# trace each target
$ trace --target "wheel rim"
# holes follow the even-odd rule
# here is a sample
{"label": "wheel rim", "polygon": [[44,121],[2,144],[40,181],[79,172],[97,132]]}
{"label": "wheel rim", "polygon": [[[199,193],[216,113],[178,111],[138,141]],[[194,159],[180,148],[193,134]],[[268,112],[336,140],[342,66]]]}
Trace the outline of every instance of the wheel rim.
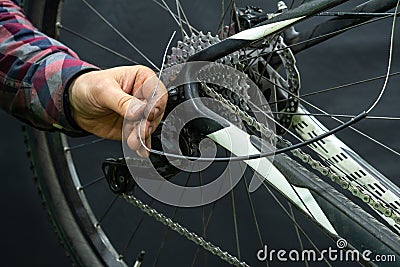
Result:
{"label": "wheel rim", "polygon": [[[72,150],[66,151],[66,155],[68,163],[65,165],[69,166],[69,170],[73,175],[72,180],[74,184],[70,186],[72,187],[70,188],[77,188],[81,187],[81,185],[77,175],[76,174],[74,164],[71,165],[72,159],[68,157],[70,157],[70,151]],[[89,219],[88,224],[89,229],[88,232],[95,232],[99,233],[100,239],[105,239],[101,237],[104,233],[101,233],[101,228],[95,227],[96,223],[97,223],[94,217]],[[115,260],[119,257],[118,253],[110,252],[109,255],[107,251],[107,255],[106,258],[112,258]],[[62,144],[62,148],[69,147],[74,147],[66,144],[67,141],[65,137],[62,137],[61,140]],[[78,193],[80,192],[75,190],[78,195],[78,197],[81,197],[81,201],[85,204],[84,193]],[[88,217],[91,217],[91,213],[90,208],[84,208],[89,212]],[[109,251],[113,251],[110,246],[109,248],[106,249]],[[61,151],[57,151],[57,152],[59,156]],[[104,241],[103,246],[104,244],[109,242],[105,242]],[[118,263],[120,263],[118,261],[114,261]],[[64,159],[59,159],[62,160]]]}

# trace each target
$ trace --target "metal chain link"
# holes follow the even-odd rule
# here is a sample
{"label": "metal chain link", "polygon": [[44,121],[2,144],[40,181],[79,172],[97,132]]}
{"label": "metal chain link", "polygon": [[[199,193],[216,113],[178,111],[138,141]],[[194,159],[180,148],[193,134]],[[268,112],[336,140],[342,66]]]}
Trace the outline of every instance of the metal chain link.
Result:
{"label": "metal chain link", "polygon": [[[291,154],[310,166],[322,175],[339,185],[344,189],[350,191],[353,195],[357,197],[385,216],[393,219],[395,223],[400,225],[400,215],[396,211],[382,203],[373,196],[367,193],[366,190],[359,186],[354,186],[351,182],[351,180],[345,177],[341,177],[330,168],[324,165],[320,161],[315,159],[310,155],[304,152],[301,149],[291,150]],[[253,127],[267,138],[270,139],[275,138],[275,142],[283,147],[289,147],[293,145],[291,142],[283,138],[267,127],[263,124],[258,122],[256,119],[227,99],[224,96],[208,86],[204,83],[202,88],[206,94],[220,102],[235,113],[239,118],[250,126]],[[294,65],[295,63],[294,57],[290,50],[291,49],[283,49],[281,52],[286,60],[292,59],[291,64],[285,64],[288,65]],[[286,67],[290,77],[298,77],[298,72],[296,66]],[[294,78],[288,80],[293,84],[297,83]],[[280,45],[284,46],[282,40]],[[235,87],[233,91],[238,91]],[[294,109],[289,111],[294,112]]]}
{"label": "metal chain link", "polygon": [[[320,161],[315,159],[310,155],[304,152],[300,149],[291,150],[291,154],[310,166],[310,167],[329,179],[339,185],[344,189],[349,191],[364,202],[387,217],[392,218],[396,224],[400,224],[400,216],[393,210],[389,208],[369,194],[361,187],[352,185],[350,180],[340,176],[328,167],[324,166]],[[222,249],[194,233],[189,231],[188,229],[149,206],[133,196],[124,194],[122,197],[131,204],[137,207],[145,213],[181,235],[232,265],[244,267],[250,266],[246,263],[241,261]],[[261,133],[268,139],[275,139],[276,143],[283,147],[289,147],[293,145],[291,142],[283,138],[251,116],[247,113],[210,87],[203,83],[202,88],[206,94],[218,101],[230,109],[243,121],[248,125],[254,128]],[[210,40],[216,42],[208,34],[206,39],[202,34],[200,38],[207,40],[211,44]],[[184,46],[190,48],[190,45],[181,42],[182,47],[178,47],[176,51],[180,48],[185,52]],[[199,40],[192,38],[192,42]],[[281,51],[289,51],[289,49],[285,49]],[[168,65],[174,65],[170,63]],[[173,56],[176,57],[175,53]]]}
{"label": "metal chain link", "polygon": [[210,242],[199,236],[195,233],[188,230],[188,229],[164,215],[148,205],[144,203],[132,195],[123,194],[122,197],[131,204],[137,207],[145,213],[181,235],[213,254],[219,257],[223,260],[234,266],[245,267],[250,267],[247,263],[241,261],[227,252],[222,250]]}
{"label": "metal chain link", "polygon": [[[304,152],[300,149],[295,149],[291,151],[292,155],[298,158],[313,169],[317,171],[322,175],[339,185],[344,189],[349,191],[364,202],[387,217],[392,218],[396,224],[400,224],[400,216],[395,211],[379,201],[372,196],[365,192],[363,188],[352,185],[350,180],[340,176],[333,171],[328,167],[324,166],[320,161],[315,159],[310,155]],[[277,144],[281,145],[283,147],[289,147],[293,145],[291,142],[274,133],[271,129],[267,128],[264,124],[260,123],[254,118],[233,104],[228,100],[211,88],[207,86],[203,86],[205,93],[217,100],[220,101],[234,112],[245,122],[250,126],[255,128],[268,138],[275,138]]]}

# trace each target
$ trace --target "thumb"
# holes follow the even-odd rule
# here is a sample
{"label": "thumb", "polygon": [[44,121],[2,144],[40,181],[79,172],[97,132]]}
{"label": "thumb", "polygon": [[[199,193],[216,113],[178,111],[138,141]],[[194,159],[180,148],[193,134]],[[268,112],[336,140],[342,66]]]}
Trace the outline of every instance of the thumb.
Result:
{"label": "thumb", "polygon": [[105,107],[110,109],[118,114],[122,117],[126,117],[127,119],[135,121],[140,119],[144,116],[144,112],[146,104],[146,102],[139,99],[131,95],[126,93],[118,86],[117,86],[107,91],[107,95],[103,98]]}
{"label": "thumb", "polygon": [[146,105],[147,104],[143,101],[142,101],[135,97],[128,95],[131,98],[127,102],[123,104],[121,108],[121,112],[117,112],[126,119],[133,121],[138,121],[144,117],[144,113]]}

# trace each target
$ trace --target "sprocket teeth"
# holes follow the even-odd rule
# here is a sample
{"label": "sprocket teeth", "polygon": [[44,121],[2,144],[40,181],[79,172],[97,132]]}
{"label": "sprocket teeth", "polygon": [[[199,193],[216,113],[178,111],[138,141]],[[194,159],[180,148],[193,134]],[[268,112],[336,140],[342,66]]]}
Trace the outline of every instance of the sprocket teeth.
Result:
{"label": "sprocket teeth", "polygon": [[[211,73],[210,77],[203,77],[209,82],[223,81],[226,87],[234,85],[232,89],[235,93],[230,92],[230,94],[227,89],[222,89],[227,96],[231,94],[230,98],[234,104],[239,105],[247,110],[247,106],[246,102],[250,98],[247,92],[247,90],[250,86],[243,82],[238,81],[241,78],[245,80],[247,76],[239,77],[233,77],[229,73],[229,67],[240,68],[240,65],[236,66],[235,64],[240,62],[240,54],[237,52],[215,61],[221,65],[212,66],[213,69],[208,71]],[[199,31],[199,35],[193,34],[189,37],[185,36],[182,41],[178,41],[177,47],[172,48],[172,53],[168,58],[166,67],[170,67],[177,64],[186,62],[189,57],[202,50],[221,41],[217,36],[213,36],[210,32],[204,33]],[[246,99],[246,101],[240,101],[238,96],[240,95],[242,99]],[[215,73],[220,73],[218,78]]]}

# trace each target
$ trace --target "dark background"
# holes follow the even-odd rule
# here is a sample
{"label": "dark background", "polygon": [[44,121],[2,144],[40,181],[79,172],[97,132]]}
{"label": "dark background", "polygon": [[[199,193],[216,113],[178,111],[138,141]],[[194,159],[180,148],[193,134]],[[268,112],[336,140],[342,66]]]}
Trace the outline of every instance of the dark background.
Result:
{"label": "dark background", "polygon": [[[1,216],[0,227],[2,263],[6,266],[71,266],[57,240],[50,224],[36,189],[23,142],[21,123],[3,112],[0,112],[1,129],[0,134],[0,159],[1,177],[0,196]],[[390,33],[389,29],[390,21],[386,20],[367,29],[363,28],[315,48],[312,53],[302,53],[297,58],[302,77],[302,84],[305,91],[310,91],[384,74],[386,66]],[[171,34],[169,26],[174,25],[166,12],[156,6],[150,9],[146,4],[148,0],[135,1],[128,9],[117,1],[102,2],[99,11],[107,16],[121,31],[159,65],[165,44]],[[78,1],[67,0],[64,15],[64,24],[101,42],[109,44],[112,48],[123,52],[141,63],[146,64],[138,55],[96,18],[91,17],[91,12]],[[332,94],[325,94],[309,100],[318,103],[331,112],[357,114],[371,103],[382,85],[382,81],[357,87],[354,93],[339,98]],[[389,153],[347,131],[343,135],[349,142],[353,143],[356,150],[366,155],[367,159],[377,166],[387,175],[392,178],[398,174],[393,159],[398,160]],[[195,16],[191,21],[197,28],[214,31],[221,5],[216,4],[210,5],[213,1],[191,1],[190,8],[188,3],[183,3],[190,17]],[[62,40],[78,52],[82,58],[103,67],[109,67],[127,63],[95,48],[91,45],[75,39],[71,35],[63,33]],[[398,149],[400,146],[394,131],[400,124],[393,124],[364,122],[358,127],[372,132],[387,143]],[[382,103],[376,110],[376,114],[387,114],[388,110],[395,111],[399,117],[398,100],[394,97],[399,96],[394,85],[398,79],[391,79],[388,94],[383,98]],[[266,1],[250,1],[245,4],[259,5],[271,10],[275,5],[262,3]],[[394,71],[398,70],[398,64],[394,64]],[[394,61],[399,57],[396,51]]]}

